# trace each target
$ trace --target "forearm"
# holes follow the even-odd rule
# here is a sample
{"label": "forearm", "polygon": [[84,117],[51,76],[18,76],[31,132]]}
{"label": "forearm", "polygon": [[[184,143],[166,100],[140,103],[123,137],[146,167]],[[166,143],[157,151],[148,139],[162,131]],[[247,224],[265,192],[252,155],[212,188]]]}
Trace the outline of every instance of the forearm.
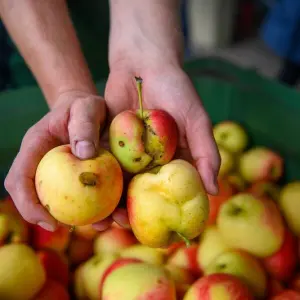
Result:
{"label": "forearm", "polygon": [[110,0],[111,22],[109,63],[111,67],[118,64],[129,63],[137,68],[142,67],[145,65],[154,67],[163,63],[169,63],[175,65],[181,65],[183,56],[183,36],[181,30],[180,13],[179,6],[180,1],[176,0],[131,0],[130,2],[121,0]]}
{"label": "forearm", "polygon": [[70,90],[75,90],[87,92],[95,92],[96,90],[80,48],[72,23],[68,14],[68,9],[64,0],[0,0],[0,15],[7,29],[18,48],[37,80],[43,92],[50,107],[53,106],[59,95]]}

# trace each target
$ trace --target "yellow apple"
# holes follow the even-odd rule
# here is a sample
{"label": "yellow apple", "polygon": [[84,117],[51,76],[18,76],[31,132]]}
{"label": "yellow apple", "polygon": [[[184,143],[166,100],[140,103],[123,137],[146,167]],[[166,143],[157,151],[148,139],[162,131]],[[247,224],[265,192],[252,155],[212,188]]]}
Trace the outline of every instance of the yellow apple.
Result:
{"label": "yellow apple", "polygon": [[197,254],[197,260],[199,265],[203,271],[205,271],[212,261],[218,257],[221,254],[229,250],[230,248],[225,242],[220,233],[217,227],[218,226],[213,225],[206,228],[200,238],[200,241]]}
{"label": "yellow apple", "polygon": [[244,250],[256,256],[263,258],[271,255],[278,251],[283,243],[285,231],[283,220],[277,207],[275,202],[267,198],[255,198],[252,194],[240,193],[229,199],[221,208],[217,220],[217,226],[224,240],[230,247]]}
{"label": "yellow apple", "polygon": [[266,274],[260,262],[256,258],[245,252],[233,250],[225,252],[216,257],[207,268],[205,272],[205,275],[224,273],[233,275],[237,277],[248,286],[250,290],[257,298],[262,299],[265,295],[266,291],[267,279]]}
{"label": "yellow apple", "polygon": [[219,171],[219,176],[222,177],[230,173],[234,168],[235,163],[233,154],[226,149],[219,145],[218,148],[221,160],[221,163]]}
{"label": "yellow apple", "polygon": [[45,271],[36,254],[30,247],[24,244],[9,244],[0,248],[0,299],[15,300],[31,300],[39,291],[43,286],[46,280]]}
{"label": "yellow apple", "polygon": [[112,154],[104,149],[100,149],[97,158],[81,161],[72,154],[70,145],[63,145],[50,150],[42,159],[39,164],[36,172],[35,181],[37,193],[42,205],[46,207],[50,214],[60,222],[69,225],[76,225],[80,226],[87,225],[102,220],[111,214],[119,203],[121,197],[123,186],[123,177],[121,168],[119,164]]}
{"label": "yellow apple", "polygon": [[295,181],[285,185],[281,191],[278,203],[287,223],[292,232],[299,237],[300,237],[300,220],[299,216],[300,210],[300,181]]}
{"label": "yellow apple", "polygon": [[200,235],[204,228],[205,221],[207,220],[209,212],[209,207],[207,195],[200,176],[195,167],[186,161],[177,159],[161,167],[157,174],[149,173],[145,173],[137,175],[131,180],[128,190],[127,206],[130,224],[135,235],[140,242],[151,247],[161,248],[166,247],[179,240],[179,237],[185,240],[193,239]]}

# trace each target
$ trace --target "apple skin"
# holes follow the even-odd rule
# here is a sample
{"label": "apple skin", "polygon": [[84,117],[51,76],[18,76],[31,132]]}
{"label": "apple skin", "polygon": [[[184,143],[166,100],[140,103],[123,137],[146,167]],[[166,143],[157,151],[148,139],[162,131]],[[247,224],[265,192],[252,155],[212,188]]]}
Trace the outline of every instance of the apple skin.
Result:
{"label": "apple skin", "polygon": [[226,202],[230,197],[234,195],[235,191],[235,190],[231,184],[229,184],[229,182],[222,178],[218,178],[218,182],[219,190],[217,195],[209,195],[208,193],[209,205],[209,209],[210,207],[209,213],[209,217],[206,223],[206,225],[210,225],[215,224],[217,216],[219,212],[219,210],[222,204]]}
{"label": "apple skin", "polygon": [[189,271],[193,276],[198,277],[202,274],[202,270],[201,270],[197,261],[198,244],[196,243],[192,243],[188,248],[184,245],[178,249],[171,255],[167,261],[168,264],[174,266],[180,267],[185,269]]}
{"label": "apple skin", "polygon": [[67,258],[61,253],[59,253],[56,251],[49,249],[44,249],[36,252],[37,255],[39,259],[45,270],[47,279],[52,279],[58,282],[67,287],[69,283],[70,276],[69,275],[69,267],[67,262]]}
{"label": "apple skin", "polygon": [[51,300],[55,299],[64,300],[70,300],[70,296],[65,286],[62,285],[62,284],[51,279],[48,279],[45,284],[41,290],[33,299],[34,300]]}
{"label": "apple skin", "polygon": [[227,274],[221,274],[214,274],[205,276],[199,279],[195,282],[184,296],[183,300],[197,300],[201,299],[206,300],[227,300],[231,299],[238,300],[254,300],[253,296],[250,292],[246,285],[240,281],[237,277]]}
{"label": "apple skin", "polygon": [[53,232],[51,232],[37,225],[31,225],[31,242],[33,247],[37,250],[48,248],[46,249],[52,249],[57,251],[62,252],[66,250],[68,246],[70,241],[71,235],[70,231],[68,227],[63,225],[58,226],[56,230]]}
{"label": "apple skin", "polygon": [[230,185],[235,189],[236,193],[245,191],[245,190],[247,187],[247,183],[244,179],[239,173],[235,172],[232,172],[225,176],[225,178]]}
{"label": "apple skin", "polygon": [[110,253],[119,254],[122,250],[127,248],[137,243],[137,241],[133,234],[131,230],[129,230],[122,228],[114,227],[112,227],[107,230],[99,234],[94,243],[94,252],[98,254],[103,255],[107,253]]}
{"label": "apple skin", "polygon": [[280,155],[273,151],[265,147],[260,146],[252,148],[242,154],[239,160],[239,171],[240,173],[246,181],[251,182],[266,180],[274,182],[278,180],[282,176],[283,170],[283,160]]}
{"label": "apple skin", "polygon": [[81,226],[91,224],[102,220],[110,215],[117,206],[120,200],[123,188],[123,177],[121,168],[119,164],[112,154],[104,149],[100,149],[96,158],[82,161],[72,154],[70,145],[63,145],[50,150],[41,160],[37,168],[35,179],[36,190],[41,203],[55,219],[64,224],[75,226]]}
{"label": "apple skin", "polygon": [[267,278],[264,270],[261,264],[257,259],[246,252],[235,250],[230,250],[232,251],[225,252],[216,257],[206,269],[205,271],[205,275],[215,274],[220,273],[224,273],[233,275],[239,278],[243,282],[247,285],[251,292],[259,299],[263,299],[266,293]]}
{"label": "apple skin", "polygon": [[200,238],[199,245],[197,253],[197,260],[198,264],[203,271],[205,271],[210,264],[221,254],[229,250],[230,250],[230,248],[225,242],[220,233],[216,225],[212,225],[207,227],[206,228]]}
{"label": "apple skin", "polygon": [[178,233],[188,239],[193,239],[200,235],[203,230],[209,214],[209,202],[200,176],[195,167],[186,161],[177,159],[161,167],[157,174],[147,173],[135,175],[129,185],[127,199],[127,205],[129,221],[134,234],[140,243],[144,244],[150,247],[164,248],[179,240]]}
{"label": "apple skin", "polygon": [[176,292],[175,285],[168,272],[162,267],[156,266],[156,265],[139,262],[135,262],[133,263],[127,263],[111,270],[104,279],[102,284],[101,293],[102,299],[120,299],[124,300],[137,299],[149,300],[153,299],[176,300]]}
{"label": "apple skin", "polygon": [[270,299],[273,300],[300,300],[300,294],[299,292],[287,289],[283,291],[276,296]]}
{"label": "apple skin", "polygon": [[296,268],[298,259],[297,250],[298,245],[297,244],[297,240],[290,231],[286,229],[283,243],[280,249],[275,253],[271,256],[263,259],[263,263],[264,267],[272,278],[276,279],[280,281],[286,281],[290,280],[293,275]]}
{"label": "apple skin", "polygon": [[282,217],[274,201],[266,198],[257,198],[250,194],[244,193],[240,193],[229,199],[221,208],[217,220],[217,226],[225,242],[233,248],[241,249],[261,258],[267,257],[272,255],[278,251],[283,243],[285,230]]}
{"label": "apple skin", "polygon": [[77,300],[90,300],[87,295],[86,289],[84,283],[84,276],[83,274],[84,264],[80,264],[75,270],[73,274],[73,279],[72,283],[73,283],[74,294]]}
{"label": "apple skin", "polygon": [[269,299],[273,297],[278,295],[279,294],[283,291],[284,291],[284,287],[282,283],[279,281],[275,279],[270,278],[268,279],[267,288],[267,299]]}
{"label": "apple skin", "polygon": [[31,300],[39,291],[43,286],[46,280],[46,275],[43,267],[34,251],[28,246],[24,244],[10,244],[0,247],[0,279],[0,299],[14,299]]}
{"label": "apple skin", "polygon": [[111,151],[118,160],[124,170],[131,173],[139,173],[157,166],[163,165],[169,162],[174,155],[177,147],[178,133],[176,122],[167,112],[160,110],[143,110],[143,120],[139,111],[131,111],[127,110],[120,113],[114,118],[110,126],[109,133],[109,138]]}
{"label": "apple skin", "polygon": [[289,286],[290,289],[300,292],[300,273],[297,273],[290,281],[288,286]]}
{"label": "apple skin", "polygon": [[165,256],[164,252],[159,249],[149,247],[145,245],[140,244],[136,244],[122,250],[119,254],[121,258],[130,258],[137,259],[144,262],[157,265],[161,265],[163,264],[165,260]]}
{"label": "apple skin", "polygon": [[234,169],[235,165],[235,159],[233,154],[221,146],[219,144],[218,148],[221,160],[221,163],[218,176],[223,177],[229,174]]}
{"label": "apple skin", "polygon": [[280,187],[275,183],[270,181],[264,180],[262,181],[255,182],[244,192],[250,193],[257,197],[267,197],[275,201],[276,202],[278,202],[280,194]]}
{"label": "apple skin", "polygon": [[296,236],[300,237],[300,220],[299,216],[300,206],[300,181],[295,181],[290,183],[289,183],[284,186],[281,191],[278,203],[282,213],[286,221],[288,226],[291,230]]}
{"label": "apple skin", "polygon": [[88,225],[80,226],[76,226],[74,230],[74,234],[77,236],[90,240],[94,240],[97,236],[99,232],[93,228],[94,227],[90,224]]}
{"label": "apple skin", "polygon": [[248,144],[248,136],[245,130],[241,125],[236,122],[231,121],[227,120],[219,123],[215,125],[213,129],[213,133],[215,140],[217,144],[222,146],[226,149],[232,153],[239,153],[243,151],[244,151]]}

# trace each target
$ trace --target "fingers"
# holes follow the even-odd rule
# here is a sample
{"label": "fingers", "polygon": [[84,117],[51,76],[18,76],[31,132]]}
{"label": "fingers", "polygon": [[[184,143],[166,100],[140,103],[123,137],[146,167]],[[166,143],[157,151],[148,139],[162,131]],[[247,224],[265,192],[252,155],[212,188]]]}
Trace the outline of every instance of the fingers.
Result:
{"label": "fingers", "polygon": [[57,141],[52,139],[49,135],[47,131],[43,126],[43,122],[40,122],[28,131],[23,140],[20,151],[14,161],[5,181],[5,187],[11,196],[19,212],[26,221],[33,224],[37,224],[47,230],[52,231],[56,230],[57,224],[55,220],[40,203],[37,196],[35,188],[34,178],[37,166],[44,154],[57,145]]}
{"label": "fingers", "polygon": [[82,159],[88,159],[94,157],[97,153],[99,145],[100,127],[100,123],[104,120],[105,116],[105,104],[103,98],[95,96],[87,96],[81,98],[74,102],[72,106],[71,106],[69,123],[68,124],[68,129],[70,142],[73,154]]}
{"label": "fingers", "polygon": [[123,208],[118,208],[113,212],[112,216],[113,220],[119,225],[124,228],[128,228],[127,229],[131,228],[130,225],[128,217],[127,210]]}
{"label": "fingers", "polygon": [[191,112],[187,117],[186,124],[186,133],[187,139],[192,156],[195,161],[198,170],[202,178],[205,187],[208,193],[214,195],[218,193],[218,187],[217,180],[220,164],[220,156],[213,136],[211,123],[206,113],[200,103],[200,99],[196,99],[195,104]]}

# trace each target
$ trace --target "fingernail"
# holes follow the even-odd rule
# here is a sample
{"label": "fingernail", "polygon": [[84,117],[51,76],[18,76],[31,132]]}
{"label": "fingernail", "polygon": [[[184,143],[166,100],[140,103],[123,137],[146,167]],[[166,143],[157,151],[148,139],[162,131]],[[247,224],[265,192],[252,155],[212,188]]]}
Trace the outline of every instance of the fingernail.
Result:
{"label": "fingernail", "polygon": [[76,145],[76,153],[77,157],[81,158],[82,159],[88,159],[94,156],[95,154],[95,148],[94,144],[89,141],[78,141]]}
{"label": "fingernail", "polygon": [[52,231],[51,232],[55,231],[55,228],[51,225],[45,222],[38,222],[37,225],[48,231]]}

